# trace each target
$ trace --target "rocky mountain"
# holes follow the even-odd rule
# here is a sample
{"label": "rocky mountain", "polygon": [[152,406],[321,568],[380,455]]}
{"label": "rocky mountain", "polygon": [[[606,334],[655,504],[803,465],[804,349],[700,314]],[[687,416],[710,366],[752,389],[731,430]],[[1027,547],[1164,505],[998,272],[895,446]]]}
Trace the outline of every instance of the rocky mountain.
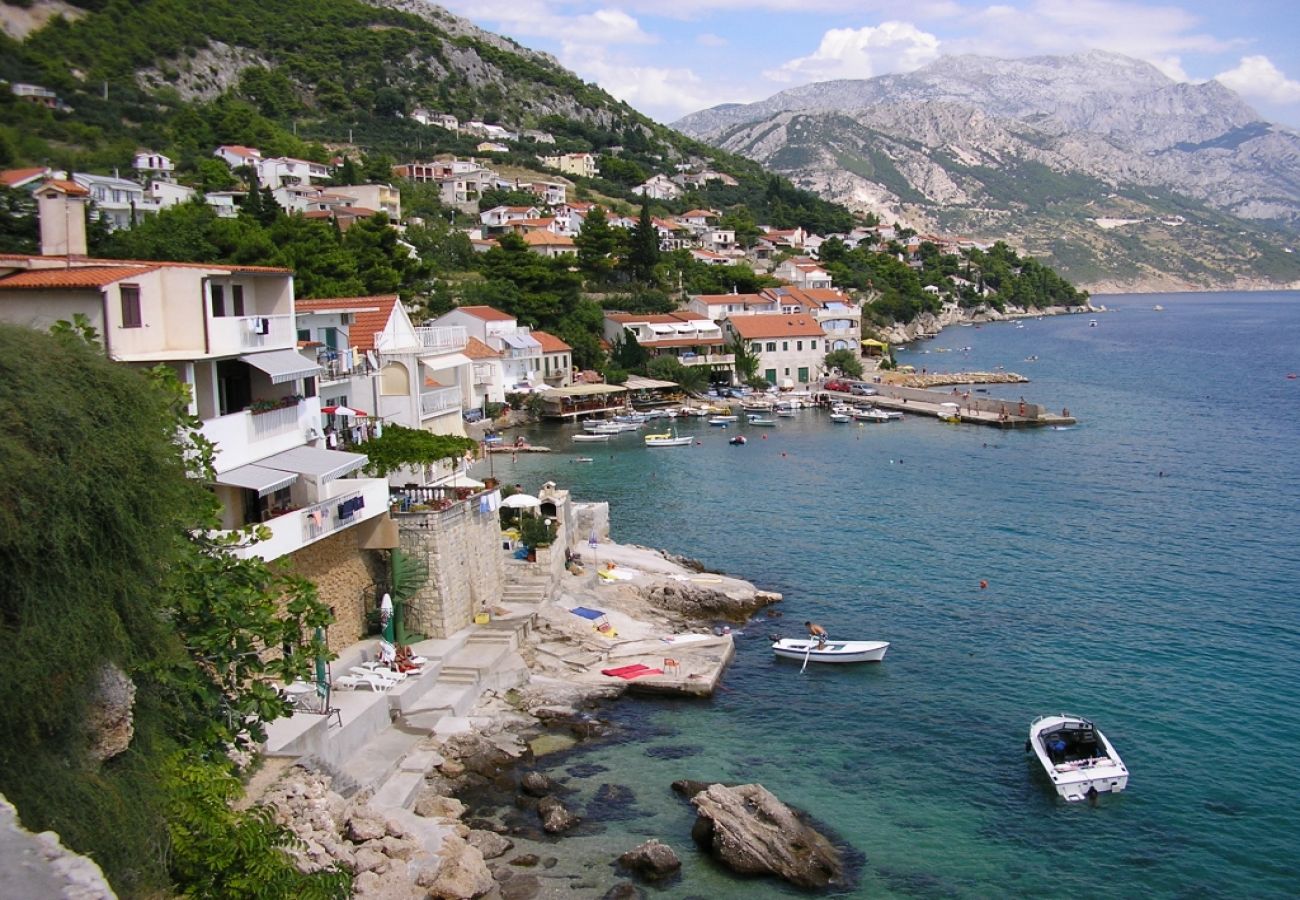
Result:
{"label": "rocky mountain", "polygon": [[750,105],[727,105],[695,113],[674,124],[679,130],[762,162],[826,197],[922,228],[961,232],[984,238],[1009,237],[1068,276],[1096,288],[1254,285],[1300,279],[1300,259],[1288,250],[1300,231],[1300,134],[1263,121],[1245,102],[1218,83],[1177,84],[1149,64],[1112,53],[1092,51],[1071,56],[1002,60],[974,56],[946,57],[913,73],[805,85]]}

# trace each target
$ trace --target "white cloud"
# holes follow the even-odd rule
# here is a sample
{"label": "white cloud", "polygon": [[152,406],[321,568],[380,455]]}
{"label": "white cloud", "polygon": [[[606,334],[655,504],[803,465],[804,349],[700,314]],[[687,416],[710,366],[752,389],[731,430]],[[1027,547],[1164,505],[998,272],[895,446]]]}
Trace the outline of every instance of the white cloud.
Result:
{"label": "white cloud", "polygon": [[605,7],[574,15],[553,7],[548,0],[522,3],[517,0],[443,0],[449,10],[489,29],[516,38],[547,38],[574,43],[597,45],[656,43],[657,38],[645,31],[637,19],[623,10]]}
{"label": "white cloud", "polygon": [[1185,83],[1193,80],[1186,72],[1182,65],[1181,59],[1177,56],[1167,56],[1163,57],[1148,58],[1147,61],[1172,80]]}
{"label": "white cloud", "polygon": [[868,26],[857,29],[832,29],[825,32],[817,49],[811,55],[791,60],[776,68],[763,72],[768,79],[781,82],[808,82],[844,78],[868,78],[880,73],[912,71],[939,57],[939,39],[907,22],[888,21],[876,26]]}
{"label": "white cloud", "polygon": [[562,62],[585,78],[594,81],[611,94],[658,121],[671,122],[686,114],[724,102],[750,102],[759,98],[751,90],[737,89],[713,79],[704,79],[690,68],[640,65],[630,62],[615,61],[577,47],[567,47],[561,57]]}
{"label": "white cloud", "polygon": [[1216,76],[1216,80],[1245,97],[1273,104],[1288,105],[1300,103],[1300,81],[1289,79],[1265,56],[1257,55],[1242,58],[1238,66]]}
{"label": "white cloud", "polygon": [[725,46],[729,43],[727,39],[712,33],[702,33],[697,35],[695,39],[698,44],[709,47],[718,47]]}

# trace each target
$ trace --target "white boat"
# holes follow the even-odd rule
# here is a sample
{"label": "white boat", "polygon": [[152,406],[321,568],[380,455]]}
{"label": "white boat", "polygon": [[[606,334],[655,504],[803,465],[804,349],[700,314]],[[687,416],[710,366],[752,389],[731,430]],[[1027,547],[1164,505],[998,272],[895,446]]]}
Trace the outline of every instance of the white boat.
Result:
{"label": "white boat", "polygon": [[887,420],[892,421],[902,420],[905,416],[901,411],[877,408],[877,411],[883,413]]}
{"label": "white boat", "polygon": [[1092,327],[1097,327],[1097,323],[1098,324],[1096,319],[1090,319],[1089,322],[1089,326]]}
{"label": "white boat", "polygon": [[782,406],[776,408],[775,413],[777,417],[796,417],[795,409],[791,407]]}
{"label": "white boat", "polygon": [[860,421],[881,423],[889,421],[890,417],[882,410],[872,407],[856,409],[853,413],[853,417]]}
{"label": "white boat", "polygon": [[779,657],[811,662],[830,663],[877,662],[882,661],[890,644],[882,641],[845,641],[827,640],[823,646],[816,638],[788,638],[775,641],[772,645],[773,652]]}
{"label": "white boat", "polygon": [[775,420],[751,413],[747,418],[748,425],[759,427],[775,427],[776,423]]}
{"label": "white boat", "polygon": [[1153,311],[1162,312],[1164,311],[1164,307],[1159,304],[1153,305]]}
{"label": "white boat", "polygon": [[738,417],[734,415],[725,415],[721,416],[713,416],[708,419],[709,426],[720,426],[724,427],[729,425],[738,421]]}
{"label": "white boat", "polygon": [[603,434],[616,434],[628,431],[634,431],[639,429],[640,425],[636,423],[626,423],[607,421],[588,421],[583,424],[584,431],[588,433]]}
{"label": "white boat", "polygon": [[1101,793],[1116,793],[1127,788],[1128,771],[1111,744],[1092,722],[1079,715],[1063,714],[1040,716],[1031,723],[1026,749],[1034,752],[1059,795],[1069,802],[1087,799]]}
{"label": "white boat", "polygon": [[585,433],[581,434],[576,434],[572,436],[572,442],[602,442],[607,441],[612,437],[612,433]]}
{"label": "white boat", "polygon": [[646,447],[667,447],[686,446],[692,444],[694,439],[690,436],[680,437],[674,432],[651,434],[644,435],[644,442]]}
{"label": "white boat", "polygon": [[832,412],[830,415],[830,420],[835,423],[850,423],[852,420],[852,416],[847,413],[841,412]]}
{"label": "white boat", "polygon": [[939,405],[938,418],[943,421],[953,423],[961,423],[960,404],[953,402],[944,402]]}

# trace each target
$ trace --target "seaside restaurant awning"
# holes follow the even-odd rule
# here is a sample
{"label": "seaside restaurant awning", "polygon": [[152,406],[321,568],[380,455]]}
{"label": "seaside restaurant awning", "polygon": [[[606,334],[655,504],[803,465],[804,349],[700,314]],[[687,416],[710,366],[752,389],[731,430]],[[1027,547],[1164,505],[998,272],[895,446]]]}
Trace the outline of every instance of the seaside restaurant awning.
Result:
{"label": "seaside restaurant awning", "polygon": [[262,371],[270,376],[272,383],[278,384],[293,381],[299,378],[319,375],[323,369],[314,361],[293,350],[283,349],[256,353],[246,354],[239,357],[241,361]]}
{"label": "seaside restaurant awning", "polygon": [[365,466],[369,459],[365,454],[355,453],[305,446],[299,446],[259,461],[256,466],[304,475],[320,484],[342,477]]}
{"label": "seaside restaurant awning", "polygon": [[627,388],[620,385],[598,384],[584,384],[550,389],[541,395],[543,404],[543,415],[551,417],[568,418],[575,418],[582,415],[617,409],[624,407]]}
{"label": "seaside restaurant awning", "polygon": [[216,484],[256,491],[259,497],[263,497],[291,484],[299,478],[297,473],[274,469],[255,464],[247,464],[217,475],[214,480]]}
{"label": "seaside restaurant awning", "polygon": [[674,388],[679,386],[678,384],[670,381],[659,380],[640,376],[629,375],[624,385],[628,390],[650,390],[657,389]]}

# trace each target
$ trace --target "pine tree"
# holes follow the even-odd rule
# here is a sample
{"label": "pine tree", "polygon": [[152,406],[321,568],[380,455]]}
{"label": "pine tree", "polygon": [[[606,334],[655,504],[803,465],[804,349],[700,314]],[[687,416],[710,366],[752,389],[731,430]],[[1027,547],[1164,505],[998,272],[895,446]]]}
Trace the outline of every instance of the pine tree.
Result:
{"label": "pine tree", "polygon": [[579,267],[582,271],[598,281],[605,278],[612,269],[614,262],[612,255],[618,246],[618,236],[609,225],[604,209],[597,205],[587,216],[578,235],[574,239]]}
{"label": "pine tree", "polygon": [[628,258],[628,266],[633,277],[639,281],[652,282],[656,281],[655,270],[660,260],[660,251],[658,234],[652,221],[648,203],[644,203],[641,209],[639,220],[632,233]]}

